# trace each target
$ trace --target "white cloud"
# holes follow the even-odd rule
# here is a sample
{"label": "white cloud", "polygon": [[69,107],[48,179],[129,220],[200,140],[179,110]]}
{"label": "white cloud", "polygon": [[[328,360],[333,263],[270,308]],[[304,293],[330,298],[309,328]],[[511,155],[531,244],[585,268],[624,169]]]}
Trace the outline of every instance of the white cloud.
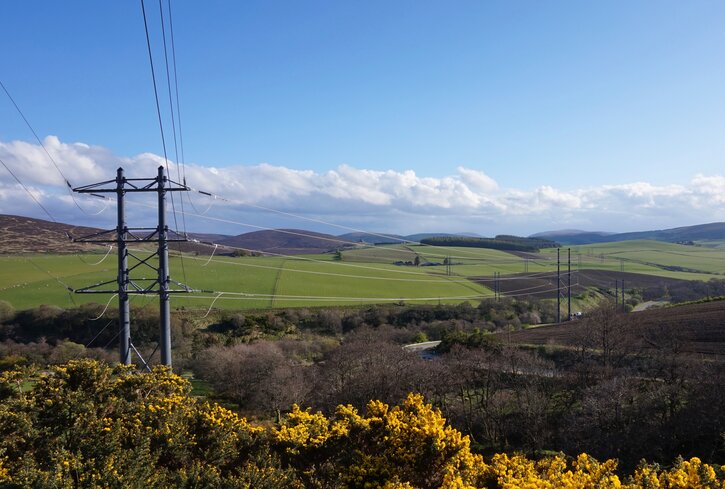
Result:
{"label": "white cloud", "polygon": [[460,166],[459,166],[457,170],[459,174],[463,177],[465,182],[471,188],[483,192],[494,192],[499,189],[496,181],[481,171],[470,169]]}
{"label": "white cloud", "polygon": [[[460,166],[452,175],[441,177],[420,176],[414,171],[381,171],[357,168],[344,164],[327,171],[299,170],[263,163],[258,165],[220,167],[186,164],[185,171],[187,183],[193,188],[216,194],[227,200],[216,200],[208,216],[269,227],[314,227],[310,222],[263,211],[243,204],[253,204],[336,224],[375,231],[408,233],[421,231],[478,232],[482,234],[513,233],[521,234],[568,227],[617,231],[670,227],[725,219],[725,177],[717,175],[695,175],[690,182],[668,185],[655,185],[645,182],[597,186],[567,190],[545,185],[529,190],[504,187],[482,171]],[[57,219],[80,224],[112,223],[115,215],[111,210],[93,218],[106,204],[90,197],[75,196],[84,213],[68,195],[63,179],[41,146],[23,141],[0,142],[0,157],[51,211]],[[76,186],[114,178],[117,167],[122,166],[130,178],[154,177],[164,159],[151,153],[119,157],[102,147],[79,143],[65,143],[53,136],[47,136],[44,145],[63,174]],[[42,211],[4,169],[0,169],[0,212],[45,217]],[[190,215],[188,221],[190,229],[239,234],[253,229],[231,223],[222,229],[214,228],[220,224]],[[129,207],[130,218],[148,223],[155,217],[150,207]],[[185,208],[191,215],[206,208],[209,198],[194,193],[192,208]],[[179,180],[180,168],[170,161],[170,178]],[[324,232],[343,232],[339,229],[318,224],[315,229]]]}

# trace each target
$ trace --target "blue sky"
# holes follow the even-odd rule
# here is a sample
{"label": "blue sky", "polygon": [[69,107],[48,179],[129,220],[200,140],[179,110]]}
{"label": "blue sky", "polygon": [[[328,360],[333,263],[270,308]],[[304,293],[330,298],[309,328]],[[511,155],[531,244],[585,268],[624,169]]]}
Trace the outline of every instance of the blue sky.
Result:
{"label": "blue sky", "polygon": [[[725,161],[725,69],[721,52],[725,42],[725,3],[717,1],[499,2],[353,1],[172,2],[186,161],[202,174],[211,167],[225,172],[226,178],[259,178],[257,186],[281,189],[273,193],[251,192],[254,202],[350,225],[389,231],[402,228],[395,216],[405,215],[405,231],[431,230],[524,233],[566,227],[625,230],[693,224],[698,220],[725,220],[722,203],[707,196],[718,195]],[[119,159],[162,154],[139,2],[41,1],[4,2],[0,77],[42,137],[57,136],[60,163],[64,146],[79,143],[102,148]],[[23,167],[28,161],[11,142],[34,140],[6,98],[0,96],[0,143],[6,143],[3,159]],[[158,80],[165,87],[157,2],[147,1]],[[338,176],[346,181],[339,187],[368,196],[356,204],[351,197],[310,185],[316,181],[334,182]],[[295,171],[314,175],[297,192],[283,193]],[[238,187],[215,186],[239,198],[251,190],[241,182]],[[52,184],[32,181],[31,172],[26,177],[53,200]],[[439,193],[416,208],[415,199],[424,199],[430,187]],[[454,202],[468,190],[475,194],[472,201]],[[16,207],[0,200],[0,212],[17,211]],[[0,173],[6,188],[15,185],[4,172]],[[293,225],[256,216],[257,222]],[[475,187],[475,176],[494,181]],[[413,171],[423,190],[408,182]],[[428,218],[414,225],[410,213]],[[115,162],[96,163],[111,170]],[[163,117],[170,137],[170,119]]]}

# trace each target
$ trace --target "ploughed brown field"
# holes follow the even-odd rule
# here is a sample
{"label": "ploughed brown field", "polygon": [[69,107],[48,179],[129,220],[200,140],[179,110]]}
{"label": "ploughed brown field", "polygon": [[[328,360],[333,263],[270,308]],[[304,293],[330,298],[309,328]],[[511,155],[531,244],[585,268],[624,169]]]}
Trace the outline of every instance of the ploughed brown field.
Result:
{"label": "ploughed brown field", "polygon": [[[620,313],[613,320],[612,330],[615,334],[628,336],[629,350],[650,350],[667,348],[679,353],[703,355],[725,361],[725,300],[656,309],[632,313]],[[583,318],[555,325],[544,326],[502,334],[508,341],[521,344],[577,346],[589,321],[593,323],[595,318]]]}
{"label": "ploughed brown field", "polygon": [[[571,286],[572,294],[580,294],[590,287],[596,287],[610,289],[615,289],[615,281],[625,281],[625,288],[643,288],[687,282],[679,279],[643,274],[605,270],[585,269],[577,272],[572,270]],[[520,295],[520,290],[532,290],[530,297],[542,299],[551,298],[556,298],[556,277],[549,274],[543,278],[529,277],[525,274],[515,274],[510,276],[522,278],[515,280],[501,280],[500,285],[502,294],[513,293]],[[478,279],[473,277],[472,280],[487,286],[491,285],[491,277],[482,277]],[[563,285],[567,283],[566,271],[562,270],[561,277]]]}

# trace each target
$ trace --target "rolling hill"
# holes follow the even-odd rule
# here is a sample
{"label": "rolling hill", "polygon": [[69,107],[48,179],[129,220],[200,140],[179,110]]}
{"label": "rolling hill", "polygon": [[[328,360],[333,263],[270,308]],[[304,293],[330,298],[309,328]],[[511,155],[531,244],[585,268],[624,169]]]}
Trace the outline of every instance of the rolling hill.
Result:
{"label": "rolling hill", "polygon": [[[94,244],[75,242],[70,238],[77,238],[104,231],[101,229],[53,222],[45,220],[21,216],[0,214],[0,254],[35,253],[57,253],[104,252],[108,249],[106,244]],[[169,245],[171,251],[179,251],[207,255],[211,253],[213,247],[190,241],[173,243]],[[200,235],[189,235],[203,242],[202,238],[215,237],[224,235]],[[152,242],[135,246],[147,249],[155,246]],[[231,252],[231,250],[222,248],[216,252]],[[113,234],[103,236],[112,238]]]}
{"label": "rolling hill", "polygon": [[328,252],[341,247],[353,246],[354,242],[332,235],[296,229],[278,229],[251,232],[219,240],[219,244],[237,248],[265,253],[290,254],[312,254]]}
{"label": "rolling hill", "polygon": [[354,232],[337,236],[338,238],[357,243],[361,242],[368,244],[394,244],[408,242],[417,243],[424,239],[442,237],[481,237],[474,233],[418,233],[405,236],[385,233],[376,233]]}
{"label": "rolling hill", "polygon": [[[349,247],[362,242],[368,244],[392,244],[404,241],[416,242],[432,237],[471,236],[462,234],[438,233],[422,233],[405,236],[391,234],[355,232],[338,236],[297,229],[280,229],[250,232],[236,236],[208,233],[188,233],[192,242],[173,244],[171,249],[200,254],[209,254],[213,247],[192,241],[212,242],[224,247],[241,248],[268,253],[293,254],[310,254],[327,252],[342,247]],[[0,214],[0,253],[46,252],[53,253],[89,252],[101,250],[106,247],[72,242],[67,236],[81,236],[101,231],[95,228],[59,223],[28,217]],[[565,246],[571,246],[639,240],[652,240],[674,243],[725,240],[725,222],[711,223],[660,230],[619,233],[591,232],[576,230],[565,230],[536,233],[529,237],[555,241]],[[216,252],[231,252],[232,248],[222,249]]]}
{"label": "rolling hill", "polygon": [[101,231],[101,229],[76,226],[27,217],[11,215],[0,215],[0,254],[34,252],[63,253],[88,252],[102,250],[102,246],[73,242],[68,236],[82,236]]}
{"label": "rolling hill", "polygon": [[659,230],[620,233],[590,232],[573,230],[553,231],[534,234],[530,236],[544,238],[559,242],[563,245],[578,245],[646,239],[676,243],[681,242],[705,240],[720,240],[725,239],[725,222],[712,223]]}
{"label": "rolling hill", "polygon": [[355,243],[376,244],[390,244],[405,242],[408,238],[400,235],[380,233],[353,232],[337,236],[337,238]]}

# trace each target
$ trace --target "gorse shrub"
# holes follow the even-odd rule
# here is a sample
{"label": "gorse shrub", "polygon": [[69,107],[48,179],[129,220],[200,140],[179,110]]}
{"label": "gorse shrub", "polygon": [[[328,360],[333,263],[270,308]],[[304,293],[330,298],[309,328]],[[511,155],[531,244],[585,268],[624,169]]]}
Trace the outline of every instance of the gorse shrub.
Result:
{"label": "gorse shrub", "polygon": [[669,470],[643,463],[631,476],[620,476],[615,460],[600,462],[583,453],[573,460],[561,455],[534,461],[520,455],[497,454],[488,462],[470,450],[469,438],[447,425],[444,418],[418,395],[411,394],[399,407],[372,400],[363,414],[350,406],[341,406],[329,417],[295,406],[275,427],[257,427],[227,409],[191,396],[189,383],[161,367],[143,375],[126,366],[112,366],[89,360],[76,360],[39,375],[26,369],[8,371],[0,375],[0,487],[73,488],[163,488],[167,487],[224,488],[499,488],[724,488],[722,468],[704,464],[698,459],[680,460]]}

